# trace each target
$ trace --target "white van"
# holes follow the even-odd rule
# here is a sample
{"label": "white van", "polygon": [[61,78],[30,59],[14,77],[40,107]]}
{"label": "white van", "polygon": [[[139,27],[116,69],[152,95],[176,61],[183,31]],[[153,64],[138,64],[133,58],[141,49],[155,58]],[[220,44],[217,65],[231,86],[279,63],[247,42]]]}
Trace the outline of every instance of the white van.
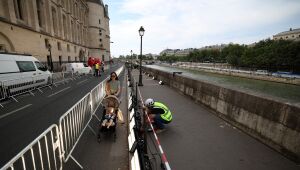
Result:
{"label": "white van", "polygon": [[90,68],[87,64],[81,63],[68,63],[64,64],[66,65],[66,72],[71,72],[79,74],[87,74],[91,73],[92,70],[91,67]]}
{"label": "white van", "polygon": [[0,53],[0,81],[1,89],[0,94],[1,92],[0,100],[2,96],[3,98],[3,93],[5,93],[7,97],[18,93],[21,91],[25,91],[26,89],[35,88],[35,87],[45,85],[52,82],[52,75],[43,64],[39,62],[36,58],[30,55],[10,54],[4,53]]}

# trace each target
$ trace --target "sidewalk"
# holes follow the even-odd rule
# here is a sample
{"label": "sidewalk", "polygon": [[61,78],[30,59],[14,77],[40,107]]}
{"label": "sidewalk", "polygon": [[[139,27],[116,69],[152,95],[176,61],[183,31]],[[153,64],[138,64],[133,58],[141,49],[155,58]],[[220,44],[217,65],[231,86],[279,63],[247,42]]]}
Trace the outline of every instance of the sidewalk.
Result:
{"label": "sidewalk", "polygon": [[[202,169],[207,170],[214,169],[231,170],[235,169],[248,170],[266,170],[264,169],[281,170],[286,169],[293,170],[299,169],[299,166],[263,144],[247,135],[216,116],[210,111],[187,97],[180,94],[167,86],[159,85],[157,80],[152,80],[152,78],[143,74],[143,86],[139,87],[143,99],[152,98],[167,105],[172,112],[173,116],[173,121],[166,126],[166,131],[158,134],[160,142],[172,169]],[[153,136],[151,132],[148,141],[149,147],[153,149]],[[138,69],[132,72],[136,82],[138,82],[139,74]],[[160,153],[156,150],[153,150],[149,153]]]}
{"label": "sidewalk", "polygon": [[[104,136],[102,134],[102,139],[100,143],[97,142],[97,138],[88,127],[83,135],[75,149],[73,155],[76,160],[87,170],[128,170],[128,157],[127,124],[126,120],[124,124],[118,123],[117,126],[117,137],[115,143],[113,139],[113,135],[109,136],[110,135]],[[126,80],[124,73],[127,70],[124,70],[119,77],[121,84],[122,88],[121,97],[120,97],[122,101],[120,107],[123,113],[124,119],[127,120],[127,113]],[[74,160],[69,159],[64,169],[69,170],[74,170],[81,169],[72,161]],[[95,118],[93,118],[90,124],[94,131],[98,134],[99,121]],[[96,113],[99,118],[101,118],[102,112],[102,107],[99,107]]]}

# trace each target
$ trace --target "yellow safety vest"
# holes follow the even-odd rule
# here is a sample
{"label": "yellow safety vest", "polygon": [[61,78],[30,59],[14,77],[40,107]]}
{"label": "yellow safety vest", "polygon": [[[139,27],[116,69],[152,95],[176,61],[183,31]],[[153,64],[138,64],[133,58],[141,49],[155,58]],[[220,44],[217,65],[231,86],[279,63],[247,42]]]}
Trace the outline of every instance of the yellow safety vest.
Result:
{"label": "yellow safety vest", "polygon": [[170,122],[172,120],[172,116],[171,112],[168,108],[168,107],[163,104],[159,102],[155,102],[153,108],[160,108],[164,110],[164,114],[161,114],[161,118],[165,120]]}
{"label": "yellow safety vest", "polygon": [[98,62],[95,66],[96,69],[99,69],[99,65]]}

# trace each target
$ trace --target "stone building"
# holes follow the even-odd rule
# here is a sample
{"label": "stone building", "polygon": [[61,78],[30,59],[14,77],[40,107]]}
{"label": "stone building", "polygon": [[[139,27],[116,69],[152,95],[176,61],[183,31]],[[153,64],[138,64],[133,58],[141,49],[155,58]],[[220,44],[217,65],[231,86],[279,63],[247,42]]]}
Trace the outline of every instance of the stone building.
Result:
{"label": "stone building", "polygon": [[63,62],[86,61],[90,56],[99,58],[106,61],[110,60],[110,38],[109,25],[108,6],[103,4],[102,0],[0,0],[0,51],[5,52],[31,54],[41,61],[46,63],[50,68],[57,67]]}
{"label": "stone building", "polygon": [[295,40],[299,41],[300,39],[300,28],[294,29],[293,30],[291,27],[289,31],[285,31],[277,34],[273,36],[273,39],[276,40]]}

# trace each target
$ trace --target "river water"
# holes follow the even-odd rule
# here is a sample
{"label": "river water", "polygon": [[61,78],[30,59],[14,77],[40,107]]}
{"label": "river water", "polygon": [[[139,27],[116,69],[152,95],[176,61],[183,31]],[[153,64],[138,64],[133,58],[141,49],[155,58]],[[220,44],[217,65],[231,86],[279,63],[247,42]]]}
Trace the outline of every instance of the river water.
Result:
{"label": "river water", "polygon": [[300,86],[294,85],[267,81],[251,79],[244,78],[232,76],[223,75],[219,74],[209,73],[201,71],[191,70],[164,66],[152,65],[147,65],[147,67],[164,71],[168,72],[172,72],[177,71],[182,72],[182,75],[194,79],[214,84],[224,87],[245,92],[248,93],[257,95],[269,98],[283,102],[288,103],[295,104],[300,106]]}

